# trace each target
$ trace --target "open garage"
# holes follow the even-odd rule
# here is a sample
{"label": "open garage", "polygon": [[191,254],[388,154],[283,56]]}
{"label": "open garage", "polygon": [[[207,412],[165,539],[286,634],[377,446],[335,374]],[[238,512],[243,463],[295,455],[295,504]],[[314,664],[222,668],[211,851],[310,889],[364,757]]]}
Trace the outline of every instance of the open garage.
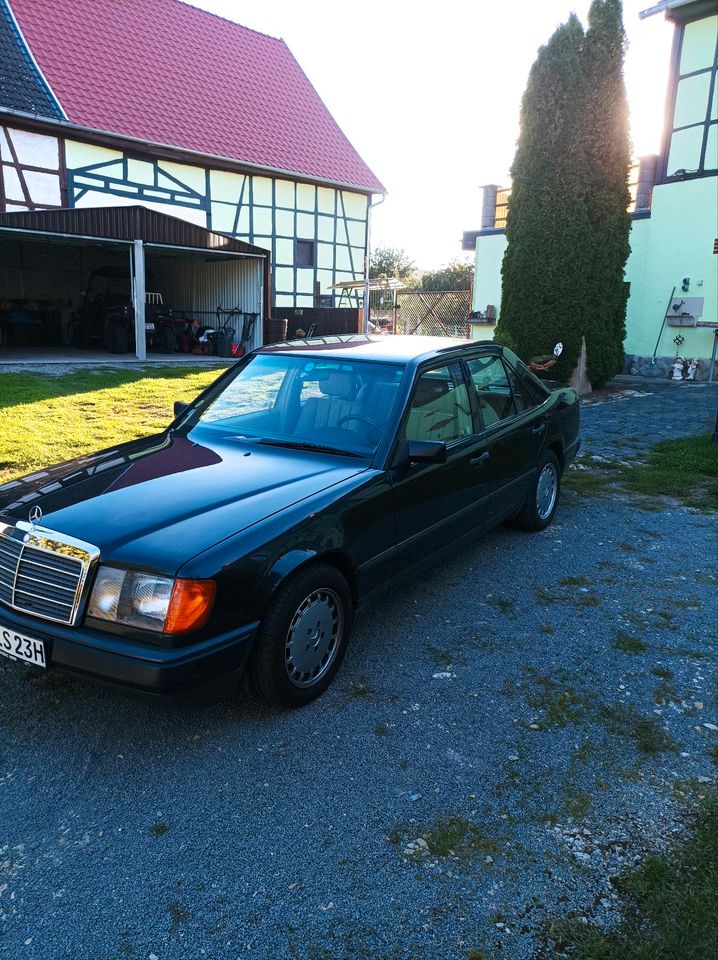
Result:
{"label": "open garage", "polygon": [[0,362],[88,362],[188,355],[232,357],[263,343],[269,285],[269,252],[263,249],[140,206],[118,208],[68,209],[0,214]]}

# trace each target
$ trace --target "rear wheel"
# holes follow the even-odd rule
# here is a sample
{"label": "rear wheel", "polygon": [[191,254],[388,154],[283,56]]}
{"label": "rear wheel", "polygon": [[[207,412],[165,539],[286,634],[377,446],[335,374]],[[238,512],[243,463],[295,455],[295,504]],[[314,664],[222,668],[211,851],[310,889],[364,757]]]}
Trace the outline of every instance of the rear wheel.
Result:
{"label": "rear wheel", "polygon": [[120,323],[110,322],[107,326],[106,347],[109,352],[116,354],[126,353],[129,348],[129,332],[125,323]]}
{"label": "rear wheel", "polygon": [[528,496],[521,510],[512,520],[512,525],[529,531],[536,532],[545,529],[552,521],[556,511],[560,486],[561,471],[559,462],[553,451],[545,451],[538,463],[537,474],[531,492]]}
{"label": "rear wheel", "polygon": [[298,572],[280,587],[264,620],[249,669],[250,686],[256,697],[271,705],[297,707],[309,703],[327,689],[339,669],[347,648],[353,617],[351,593],[344,577],[330,564],[314,564]]}

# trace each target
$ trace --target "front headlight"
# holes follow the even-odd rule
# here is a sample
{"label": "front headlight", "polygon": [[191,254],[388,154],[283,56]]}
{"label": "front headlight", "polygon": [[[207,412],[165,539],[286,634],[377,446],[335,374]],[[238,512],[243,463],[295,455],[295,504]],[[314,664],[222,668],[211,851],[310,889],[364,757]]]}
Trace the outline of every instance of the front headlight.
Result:
{"label": "front headlight", "polygon": [[173,634],[185,632],[203,625],[207,620],[214,600],[215,582],[210,580],[174,579],[146,573],[107,566],[100,566],[88,607],[88,616],[142,629]]}

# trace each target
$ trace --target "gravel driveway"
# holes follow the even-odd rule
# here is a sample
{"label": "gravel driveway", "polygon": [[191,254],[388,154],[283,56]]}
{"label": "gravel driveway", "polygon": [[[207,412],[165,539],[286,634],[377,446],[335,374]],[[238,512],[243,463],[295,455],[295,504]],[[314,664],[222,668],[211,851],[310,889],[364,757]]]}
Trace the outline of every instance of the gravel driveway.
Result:
{"label": "gravel driveway", "polygon": [[[628,497],[590,498],[565,490],[554,526],[534,536],[502,528],[378,606],[358,624],[350,654],[332,690],[300,713],[278,714],[244,702],[182,712],[149,706],[88,686],[0,661],[0,956],[49,960],[202,957],[317,960],[466,960],[471,949],[521,960],[542,952],[545,919],[578,915],[609,923],[619,916],[609,876],[652,850],[662,849],[688,828],[690,810],[716,773],[706,751],[718,742],[710,691],[715,689],[716,576],[714,519],[669,502],[660,511],[641,509]],[[647,386],[653,394],[598,402],[584,408],[584,443],[590,453],[628,458],[661,438],[711,430],[718,394],[712,387]]]}

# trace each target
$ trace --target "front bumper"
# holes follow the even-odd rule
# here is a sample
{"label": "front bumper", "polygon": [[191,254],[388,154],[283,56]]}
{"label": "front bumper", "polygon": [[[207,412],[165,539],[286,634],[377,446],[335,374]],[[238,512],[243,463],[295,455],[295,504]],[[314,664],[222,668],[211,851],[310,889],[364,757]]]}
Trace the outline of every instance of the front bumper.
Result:
{"label": "front bumper", "polygon": [[100,631],[49,623],[24,615],[0,605],[0,623],[22,634],[45,643],[48,669],[79,676],[142,696],[172,701],[203,701],[217,699],[232,693],[242,675],[259,628],[258,621],[224,634],[178,648],[160,648]]}

